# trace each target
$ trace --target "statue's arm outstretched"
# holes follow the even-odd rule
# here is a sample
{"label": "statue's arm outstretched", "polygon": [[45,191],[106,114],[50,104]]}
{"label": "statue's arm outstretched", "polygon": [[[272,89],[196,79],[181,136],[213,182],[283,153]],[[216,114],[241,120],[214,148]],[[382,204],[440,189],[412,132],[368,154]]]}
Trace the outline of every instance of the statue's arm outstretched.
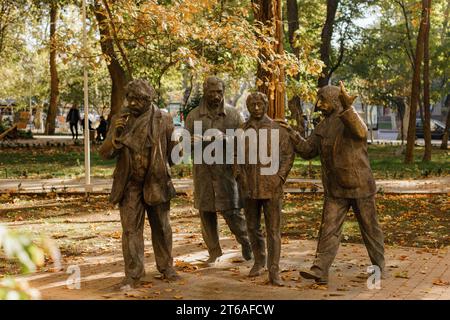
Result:
{"label": "statue's arm outstretched", "polygon": [[319,154],[320,141],[320,137],[316,133],[315,129],[312,134],[306,139],[301,136],[300,133],[295,130],[284,121],[276,120],[283,128],[287,129],[288,135],[289,133],[290,140],[294,147],[295,152],[299,154],[303,158],[307,160],[311,159],[315,157]]}

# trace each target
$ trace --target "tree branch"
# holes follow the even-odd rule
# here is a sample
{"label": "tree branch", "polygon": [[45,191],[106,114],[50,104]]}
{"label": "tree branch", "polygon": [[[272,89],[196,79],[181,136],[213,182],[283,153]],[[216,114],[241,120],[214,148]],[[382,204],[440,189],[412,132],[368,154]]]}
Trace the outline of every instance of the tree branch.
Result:
{"label": "tree branch", "polygon": [[113,21],[112,14],[108,4],[107,0],[102,0],[103,3],[108,14],[110,24],[113,35],[114,40],[118,48],[122,58],[124,60],[128,73],[129,79],[133,80],[133,75],[131,66],[122,46],[119,40],[118,41],[117,33],[114,22]]}

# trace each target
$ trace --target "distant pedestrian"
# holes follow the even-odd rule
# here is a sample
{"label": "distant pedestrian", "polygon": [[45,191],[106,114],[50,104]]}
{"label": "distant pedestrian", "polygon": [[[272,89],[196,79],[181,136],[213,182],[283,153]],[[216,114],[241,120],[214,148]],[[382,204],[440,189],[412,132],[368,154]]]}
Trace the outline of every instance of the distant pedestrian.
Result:
{"label": "distant pedestrian", "polygon": [[98,127],[96,128],[97,132],[97,141],[104,141],[105,137],[106,137],[107,129],[107,122],[103,116],[101,116],[100,119],[100,123]]}
{"label": "distant pedestrian", "polygon": [[78,123],[80,120],[80,113],[76,104],[74,104],[67,115],[66,120],[70,125],[70,129],[72,134],[72,139],[74,139],[78,140]]}
{"label": "distant pedestrian", "polygon": [[[85,123],[84,119],[81,119],[80,121],[82,129],[83,129],[83,131],[84,133]],[[89,118],[88,120],[89,126],[89,130],[95,130],[92,127],[92,122]]]}

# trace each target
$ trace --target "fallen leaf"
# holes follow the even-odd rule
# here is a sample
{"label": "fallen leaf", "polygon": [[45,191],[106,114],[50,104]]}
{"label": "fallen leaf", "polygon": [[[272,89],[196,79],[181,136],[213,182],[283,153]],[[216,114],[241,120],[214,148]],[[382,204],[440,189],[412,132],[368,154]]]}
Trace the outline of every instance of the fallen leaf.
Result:
{"label": "fallen leaf", "polygon": [[408,271],[401,271],[403,272],[399,272],[395,273],[395,277],[398,278],[410,279],[409,278]]}
{"label": "fallen leaf", "polygon": [[311,285],[310,288],[313,289],[322,290],[326,290],[329,288],[325,285],[320,285],[315,283]]}
{"label": "fallen leaf", "polygon": [[433,281],[433,285],[443,286],[447,286],[450,285],[450,282],[441,280],[442,279],[437,279]]}
{"label": "fallen leaf", "polygon": [[141,286],[144,288],[152,288],[153,284],[152,282],[142,282]]}
{"label": "fallen leaf", "polygon": [[198,268],[198,266],[193,265],[190,263],[183,261],[180,260],[176,260],[175,262],[175,266],[183,272],[193,272],[197,270]]}

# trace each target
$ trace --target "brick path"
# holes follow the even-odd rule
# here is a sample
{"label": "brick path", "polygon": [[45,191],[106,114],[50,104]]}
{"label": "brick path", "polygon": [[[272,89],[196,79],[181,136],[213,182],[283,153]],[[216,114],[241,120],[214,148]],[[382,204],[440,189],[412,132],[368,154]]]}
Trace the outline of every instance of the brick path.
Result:
{"label": "brick path", "polygon": [[330,271],[330,282],[327,287],[315,286],[311,280],[306,280],[299,277],[298,270],[309,267],[314,257],[315,241],[285,240],[282,249],[281,274],[286,286],[280,288],[267,285],[267,272],[258,278],[251,279],[247,277],[252,262],[241,262],[240,253],[235,241],[229,238],[221,238],[225,254],[214,267],[205,267],[199,262],[208,256],[205,249],[200,245],[201,239],[198,234],[198,243],[192,243],[193,234],[181,234],[177,233],[174,238],[174,257],[180,270],[193,269],[188,272],[180,272],[183,278],[181,282],[169,283],[155,278],[158,274],[155,268],[150,241],[146,241],[146,256],[147,286],[125,293],[115,291],[112,287],[117,284],[122,276],[123,264],[120,251],[113,255],[84,256],[67,262],[66,269],[68,264],[78,264],[81,269],[82,282],[80,290],[70,290],[66,288],[67,272],[51,273],[40,273],[27,277],[33,286],[41,290],[44,299],[230,299],[234,300],[259,299],[424,299],[450,300],[450,253],[448,249],[422,249],[399,247],[386,247],[388,278],[381,281],[381,289],[368,289],[366,272],[369,262],[364,246],[357,244],[343,244]]}

